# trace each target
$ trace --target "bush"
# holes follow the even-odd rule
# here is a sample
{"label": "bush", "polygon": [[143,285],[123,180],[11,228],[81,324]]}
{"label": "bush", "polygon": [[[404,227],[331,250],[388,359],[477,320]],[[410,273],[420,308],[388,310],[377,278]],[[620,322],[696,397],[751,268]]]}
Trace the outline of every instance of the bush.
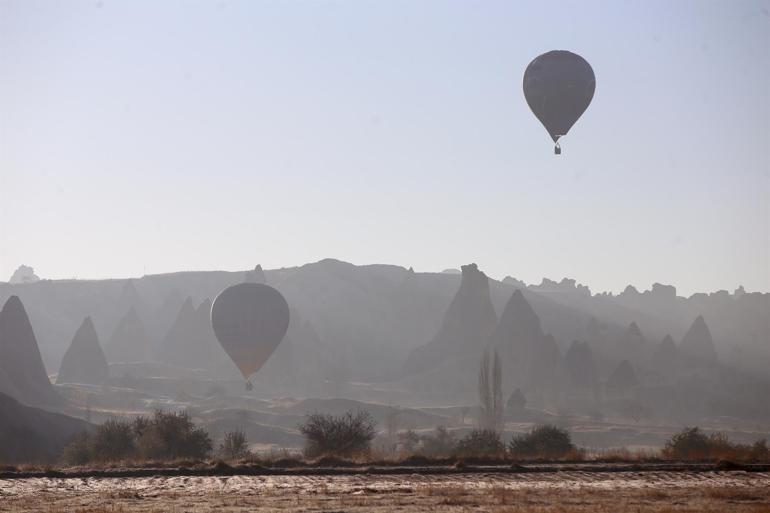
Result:
{"label": "bush", "polygon": [[709,441],[708,436],[697,427],[687,428],[675,434],[666,442],[663,453],[667,457],[675,459],[699,459],[707,457],[709,450]]}
{"label": "bush", "polygon": [[497,431],[485,429],[477,429],[472,431],[458,442],[455,448],[455,454],[459,456],[470,457],[496,457],[504,454],[505,448]]}
{"label": "bush", "polygon": [[92,434],[83,433],[75,437],[64,449],[62,457],[66,463],[80,465],[90,462],[105,462],[129,459],[145,459],[166,460],[183,458],[198,459],[205,458],[211,451],[212,445],[208,432],[195,426],[186,413],[171,413],[156,411],[152,418],[138,417],[133,422],[118,420],[109,420],[97,427]]}
{"label": "bush", "polygon": [[707,435],[697,427],[688,427],[675,434],[667,441],[663,450],[663,457],[680,460],[715,460],[719,459],[734,460],[753,460],[766,461],[770,455],[765,440],[759,440],[751,446],[731,442],[724,433],[714,433]]}
{"label": "bush", "polygon": [[445,426],[437,426],[433,435],[426,435],[422,437],[422,441],[423,447],[422,451],[426,456],[435,457],[446,457],[452,454],[455,450],[456,441],[453,434],[447,430]]}
{"label": "bush", "polygon": [[208,456],[212,449],[212,443],[208,434],[204,429],[195,427],[188,414],[184,412],[176,413],[157,410],[150,422],[145,425],[143,432],[138,439],[139,454],[141,458],[166,460],[183,458],[196,459],[202,459]]}
{"label": "bush", "polygon": [[135,444],[131,425],[127,422],[114,419],[111,419],[98,426],[92,436],[91,445],[91,459],[97,461],[103,462],[124,460],[132,456],[135,450]]}
{"label": "bush", "polygon": [[308,415],[304,423],[297,428],[306,437],[305,456],[312,458],[327,455],[346,457],[365,455],[370,452],[371,443],[376,433],[375,429],[376,423],[370,414],[366,411],[359,411],[355,413],[349,412],[341,416],[336,416],[328,414],[315,413]]}
{"label": "bush", "polygon": [[224,438],[219,447],[219,453],[226,459],[233,460],[243,458],[249,455],[248,443],[245,434],[239,430],[238,430],[225,433]]}
{"label": "bush", "polygon": [[74,436],[72,440],[63,448],[62,459],[65,464],[74,465],[83,465],[91,461],[92,461],[91,440],[89,433],[83,432]]}
{"label": "bush", "polygon": [[512,456],[517,457],[547,459],[554,459],[566,457],[577,450],[572,441],[568,431],[552,425],[539,425],[532,428],[530,432],[513,438],[509,445],[509,449]]}
{"label": "bush", "polygon": [[398,433],[397,437],[399,446],[402,452],[409,454],[414,453],[421,440],[418,434],[412,430],[408,430],[403,432]]}
{"label": "bush", "polygon": [[761,439],[754,443],[751,449],[751,458],[755,460],[764,461],[770,460],[770,449],[768,448],[766,439]]}

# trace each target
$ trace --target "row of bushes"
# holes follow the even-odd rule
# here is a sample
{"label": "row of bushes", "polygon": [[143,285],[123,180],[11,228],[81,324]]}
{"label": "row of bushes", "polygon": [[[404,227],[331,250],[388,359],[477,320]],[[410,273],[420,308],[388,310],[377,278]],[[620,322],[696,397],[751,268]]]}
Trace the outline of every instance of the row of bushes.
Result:
{"label": "row of bushes", "polygon": [[66,464],[80,465],[93,462],[104,462],[128,460],[149,460],[204,459],[212,452],[212,442],[208,433],[203,429],[195,426],[186,413],[157,411],[150,417],[140,416],[131,421],[111,419],[96,427],[95,431],[81,433],[64,449],[63,459]]}
{"label": "row of bushes", "polygon": [[[411,431],[402,432],[397,436],[402,455],[419,455],[431,458],[470,457],[555,460],[564,459],[583,459],[586,453],[574,445],[568,430],[547,424],[536,426],[526,433],[514,436],[506,447],[497,431],[484,429],[475,430],[458,440],[445,427],[438,427],[432,434],[421,435]],[[305,456],[312,459],[321,456],[352,457],[369,456],[376,431],[376,423],[366,411],[338,416],[315,413],[299,428],[306,438]],[[675,460],[709,460],[770,461],[770,451],[764,438],[751,445],[746,445],[732,442],[722,433],[706,434],[696,427],[686,428],[672,436],[659,454],[648,453],[647,457]]]}
{"label": "row of bushes", "polygon": [[[438,427],[432,435],[417,435],[412,430],[399,434],[399,442],[405,448],[405,452],[433,457],[465,456],[490,457],[503,457],[508,455],[519,458],[557,459],[575,455],[577,451],[567,431],[552,425],[537,426],[527,433],[513,438],[506,449],[497,431],[486,429],[475,430],[457,441],[445,427]],[[349,412],[341,416],[316,413],[309,415],[299,429],[306,439],[305,456],[312,459],[321,456],[354,457],[368,456],[371,451],[371,443],[376,434],[376,423],[368,412],[360,411],[356,413]]]}
{"label": "row of bushes", "polygon": [[520,435],[514,436],[507,446],[502,441],[498,431],[483,429],[474,430],[456,442],[444,428],[437,428],[435,434],[422,437],[422,447],[418,451],[427,456],[438,457],[446,456],[461,457],[509,458],[518,459],[560,459],[581,457],[580,452],[572,442],[569,433],[565,430],[552,425],[541,425],[533,427],[529,432]]}
{"label": "row of bushes", "polygon": [[663,457],[667,459],[686,460],[731,460],[746,461],[750,460],[763,461],[770,459],[770,450],[765,439],[758,440],[752,445],[739,444],[731,442],[724,433],[705,434],[699,427],[686,428],[672,436],[667,442],[662,453]]}
{"label": "row of bushes", "polygon": [[[140,461],[200,460],[210,456],[213,448],[210,436],[203,428],[196,427],[186,413],[157,411],[150,417],[138,417],[131,421],[108,420],[93,431],[80,434],[64,449],[63,459],[66,464],[80,465],[88,463],[131,460]],[[551,425],[538,425],[526,433],[514,436],[507,445],[502,442],[499,431],[483,429],[474,430],[458,440],[445,427],[438,427],[433,433],[421,435],[411,431],[401,432],[398,437],[404,455],[418,455],[428,458],[494,458],[558,460],[563,459],[582,459],[585,453],[574,445],[567,430]],[[318,413],[310,414],[298,428],[305,438],[305,457],[312,459],[323,457],[348,458],[370,458],[372,442],[377,433],[375,420],[367,411],[357,411],[338,416]],[[663,458],[681,460],[715,460],[719,459],[768,461],[770,454],[765,439],[750,445],[731,443],[724,434],[705,434],[698,427],[685,429],[669,439],[661,454]],[[217,455],[229,461],[249,457],[248,442],[242,430],[226,433]]]}

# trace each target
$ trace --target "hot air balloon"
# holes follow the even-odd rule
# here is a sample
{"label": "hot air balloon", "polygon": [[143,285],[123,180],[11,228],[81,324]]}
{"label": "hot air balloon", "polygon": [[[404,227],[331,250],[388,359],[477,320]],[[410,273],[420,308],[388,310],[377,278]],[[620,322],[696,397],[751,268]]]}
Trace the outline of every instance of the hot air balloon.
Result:
{"label": "hot air balloon", "polygon": [[591,102],[595,89],[595,75],[589,63],[579,55],[564,50],[554,50],[536,57],[528,66],[524,74],[523,83],[524,94],[529,107],[545,127],[555,143],[555,154],[561,154],[559,138],[565,135],[585,111]]}
{"label": "hot air balloon", "polygon": [[260,369],[283,339],[289,324],[289,307],[281,293],[272,287],[259,283],[242,283],[227,288],[216,297],[211,307],[211,320],[213,331],[223,348],[241,372],[246,382],[246,389],[251,390],[250,376]]}

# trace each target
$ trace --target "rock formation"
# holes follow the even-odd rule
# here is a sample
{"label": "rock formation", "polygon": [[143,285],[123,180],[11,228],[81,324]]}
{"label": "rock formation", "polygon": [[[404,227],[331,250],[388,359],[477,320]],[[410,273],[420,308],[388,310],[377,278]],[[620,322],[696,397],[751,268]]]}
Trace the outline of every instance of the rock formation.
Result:
{"label": "rock formation", "polygon": [[147,361],[151,344],[145,328],[135,308],[131,307],[128,311],[119,321],[106,346],[107,357],[110,362],[136,362]]}
{"label": "rock formation", "polygon": [[[201,359],[201,367],[206,368],[215,358],[219,357],[224,358],[225,354],[216,338],[210,321],[212,302],[210,298],[205,298],[196,309],[195,314],[195,324],[198,335],[196,350],[198,355]],[[207,366],[205,362],[210,362]]]}
{"label": "rock formation", "polygon": [[670,335],[666,335],[662,341],[656,347],[651,361],[651,365],[653,369],[658,375],[665,376],[671,375],[677,367],[679,358],[679,352],[673,339]]}
{"label": "rock formation", "polygon": [[509,358],[519,359],[525,365],[531,361],[536,347],[544,336],[540,320],[520,290],[516,290],[507,303],[494,333],[493,340],[501,354]]}
{"label": "rock formation", "polygon": [[[118,296],[111,301],[107,302],[107,310],[104,315],[99,315],[94,312],[93,316],[105,333],[114,333],[117,329],[119,324],[128,312],[132,309],[134,310],[143,327],[145,332],[149,333],[148,329],[152,324],[152,319],[151,310],[148,305],[141,297],[136,287],[136,282],[139,280],[129,279],[122,282]],[[108,360],[111,356],[111,351],[109,347],[105,346],[107,352]]]}
{"label": "rock formation", "polygon": [[639,328],[636,322],[631,322],[629,326],[619,341],[617,351],[622,359],[627,359],[633,362],[639,362],[644,356],[648,349],[646,339]]}
{"label": "rock formation", "polygon": [[[173,324],[178,313],[185,299],[177,289],[172,289],[166,296],[159,308],[154,311],[150,316],[146,327],[151,340],[161,342]],[[160,348],[156,347],[152,351],[156,351]]]}
{"label": "rock formation", "polygon": [[146,314],[147,307],[144,301],[139,294],[135,285],[135,280],[127,280],[124,284],[121,290],[121,293],[116,303],[116,307],[119,315],[122,313],[127,311],[132,308],[136,309],[138,314]]}
{"label": "rock formation", "polygon": [[560,283],[547,278],[543,278],[540,285],[534,285],[530,286],[530,290],[544,294],[572,294],[590,297],[591,293],[589,287],[577,283],[576,280],[568,278],[563,278]]}
{"label": "rock formation", "polygon": [[246,271],[244,274],[244,282],[261,283],[267,283],[266,276],[261,265],[259,264],[251,271]]}
{"label": "rock formation", "polygon": [[404,369],[406,374],[420,372],[434,367],[446,359],[458,357],[480,355],[494,332],[497,321],[497,316],[490,298],[489,282],[487,276],[477,268],[476,264],[462,265],[462,275],[460,287],[446,312],[438,332],[429,343],[414,350],[406,362]]}
{"label": "rock formation", "polygon": [[529,371],[528,378],[529,387],[544,392],[552,392],[560,386],[558,373],[561,354],[557,343],[554,337],[550,334],[546,334],[536,349],[534,360]]}
{"label": "rock formation", "polygon": [[184,356],[179,353],[184,351],[187,344],[195,335],[195,308],[191,297],[187,297],[179,309],[172,324],[155,353],[154,358],[159,361],[172,364],[179,365]]}
{"label": "rock formation", "polygon": [[559,357],[559,350],[553,337],[544,335],[540,320],[520,290],[516,290],[507,303],[491,339],[492,343],[500,353],[503,365],[504,382],[531,389],[554,385],[554,375]]}
{"label": "rock formation", "polygon": [[627,360],[623,360],[615,369],[608,379],[606,384],[607,390],[613,393],[625,393],[637,386],[638,380],[634,369],[631,363]]}
{"label": "rock formation", "polygon": [[688,330],[681,342],[679,346],[682,353],[690,357],[705,361],[714,362],[717,358],[714,342],[711,333],[702,316],[698,316]]}
{"label": "rock formation", "polygon": [[636,288],[630,285],[616,298],[618,302],[627,306],[633,308],[650,313],[673,312],[676,308],[676,287],[658,283],[654,283],[651,289],[640,293]]}
{"label": "rock formation", "polygon": [[579,341],[573,341],[565,355],[565,364],[570,382],[573,386],[581,388],[591,388],[595,386],[598,380],[596,365],[593,357],[593,353],[588,343]]}
{"label": "rock formation", "polygon": [[197,309],[193,306],[192,298],[188,297],[182,305],[172,325],[156,353],[155,358],[160,361],[174,365],[191,368],[208,369],[213,368],[215,363],[214,358],[219,347],[212,330],[210,320],[211,300],[205,299]]}
{"label": "rock formation", "polygon": [[96,330],[90,317],[86,317],[74,336],[72,341],[62,360],[57,378],[57,383],[73,383],[102,384],[107,382],[109,375],[109,367],[98,338]]}
{"label": "rock formation", "polygon": [[9,283],[14,284],[36,283],[41,280],[34,272],[34,268],[24,265],[20,265],[16,270],[10,278]]}
{"label": "rock formation", "polygon": [[31,405],[54,405],[60,403],[61,399],[55,392],[46,373],[34,332],[24,307],[18,296],[10,296],[0,313],[0,388],[0,392],[7,393],[23,403]]}
{"label": "rock formation", "polygon": [[511,276],[506,276],[502,281],[502,283],[513,286],[516,289],[522,289],[526,290],[527,286],[525,282],[522,281]]}

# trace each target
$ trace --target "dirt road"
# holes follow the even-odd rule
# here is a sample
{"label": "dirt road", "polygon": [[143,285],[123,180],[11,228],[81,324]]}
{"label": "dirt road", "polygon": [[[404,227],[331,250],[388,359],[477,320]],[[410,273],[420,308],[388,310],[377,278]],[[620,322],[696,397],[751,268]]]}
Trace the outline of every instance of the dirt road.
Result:
{"label": "dirt road", "polygon": [[224,476],[120,478],[41,478],[0,480],[0,512],[160,512],[164,513],[213,511],[222,512],[269,511],[336,512],[464,512],[468,511],[503,512],[549,512],[688,511],[734,511],[758,513],[770,513],[770,472],[603,472],[566,471],[549,473],[446,475],[262,476]]}

